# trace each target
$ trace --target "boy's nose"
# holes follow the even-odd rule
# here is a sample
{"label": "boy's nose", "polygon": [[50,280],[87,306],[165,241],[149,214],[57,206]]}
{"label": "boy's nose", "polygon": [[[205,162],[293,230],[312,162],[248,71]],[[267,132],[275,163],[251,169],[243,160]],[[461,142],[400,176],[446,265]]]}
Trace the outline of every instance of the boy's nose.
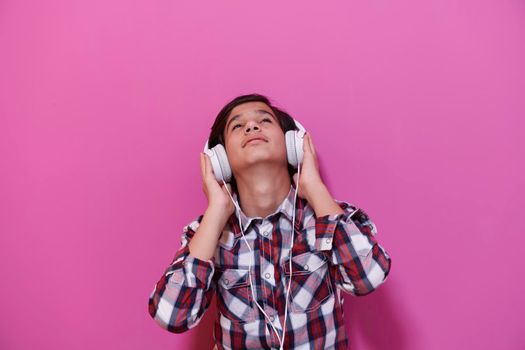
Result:
{"label": "boy's nose", "polygon": [[252,131],[253,130],[259,131],[260,130],[258,125],[255,123],[248,123],[245,130],[245,133],[248,133]]}

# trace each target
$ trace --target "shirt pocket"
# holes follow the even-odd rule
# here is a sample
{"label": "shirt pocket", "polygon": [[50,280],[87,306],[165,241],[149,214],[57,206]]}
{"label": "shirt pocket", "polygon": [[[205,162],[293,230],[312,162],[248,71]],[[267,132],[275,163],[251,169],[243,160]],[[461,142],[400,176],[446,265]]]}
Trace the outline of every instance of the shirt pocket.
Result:
{"label": "shirt pocket", "polygon": [[256,315],[254,305],[249,279],[248,270],[240,269],[225,269],[222,273],[218,281],[219,290],[218,299],[218,309],[222,314],[233,322],[242,323],[250,322],[254,320]]}
{"label": "shirt pocket", "polygon": [[[329,266],[326,256],[320,252],[307,252],[292,257],[292,271],[290,291],[288,302],[293,313],[301,313],[313,311],[317,309],[328,299],[333,295],[333,291],[329,274]],[[287,290],[290,277],[289,259],[282,264],[286,283],[285,290]]]}

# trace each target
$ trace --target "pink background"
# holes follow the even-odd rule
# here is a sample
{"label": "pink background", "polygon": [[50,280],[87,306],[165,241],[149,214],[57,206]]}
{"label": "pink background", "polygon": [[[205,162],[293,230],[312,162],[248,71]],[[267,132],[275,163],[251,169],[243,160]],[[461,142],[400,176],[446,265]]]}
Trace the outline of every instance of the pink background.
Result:
{"label": "pink background", "polygon": [[179,336],[163,330],[148,316],[147,302],[154,285],[174,255],[183,226],[202,212],[207,205],[200,184],[199,156],[217,112],[234,96],[254,92],[265,94],[309,129],[320,157],[323,176],[334,196],[365,208],[378,227],[378,239],[393,258],[391,276],[379,290],[364,298],[346,297],[347,328],[352,349],[525,349],[523,260],[525,191],[524,178],[525,4],[521,1],[339,1],[335,2],[267,1],[258,3],[243,1],[35,1],[0,1],[0,277],[0,349],[205,349],[211,347],[211,311],[197,328]]}

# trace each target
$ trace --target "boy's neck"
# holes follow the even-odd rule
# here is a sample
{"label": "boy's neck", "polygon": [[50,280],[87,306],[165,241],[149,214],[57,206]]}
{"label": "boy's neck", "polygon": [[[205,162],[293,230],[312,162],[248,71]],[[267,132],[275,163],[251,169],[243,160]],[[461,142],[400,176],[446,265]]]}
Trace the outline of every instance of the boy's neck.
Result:
{"label": "boy's neck", "polygon": [[265,217],[275,212],[280,205],[289,193],[291,184],[290,176],[286,167],[273,168],[265,167],[259,167],[259,169],[253,168],[248,171],[243,172],[242,176],[236,176],[237,189],[239,194],[241,210],[249,217]]}

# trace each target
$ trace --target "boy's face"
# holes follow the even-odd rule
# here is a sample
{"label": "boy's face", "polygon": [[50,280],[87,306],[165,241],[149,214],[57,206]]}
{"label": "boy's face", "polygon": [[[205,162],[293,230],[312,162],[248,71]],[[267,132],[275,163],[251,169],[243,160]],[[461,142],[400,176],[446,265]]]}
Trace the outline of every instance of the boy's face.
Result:
{"label": "boy's face", "polygon": [[287,168],[287,159],[284,132],[281,128],[277,119],[270,107],[262,102],[248,102],[237,106],[233,109],[228,117],[225,129],[223,135],[225,142],[225,147],[232,170],[234,174],[257,163],[264,162],[279,164]]}

